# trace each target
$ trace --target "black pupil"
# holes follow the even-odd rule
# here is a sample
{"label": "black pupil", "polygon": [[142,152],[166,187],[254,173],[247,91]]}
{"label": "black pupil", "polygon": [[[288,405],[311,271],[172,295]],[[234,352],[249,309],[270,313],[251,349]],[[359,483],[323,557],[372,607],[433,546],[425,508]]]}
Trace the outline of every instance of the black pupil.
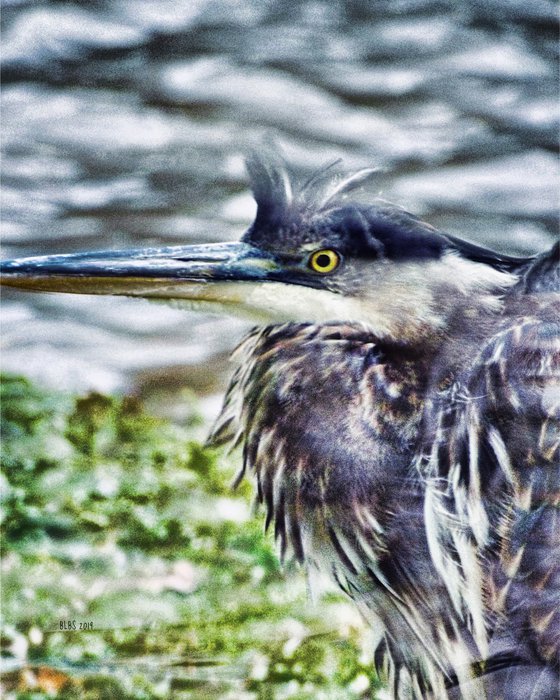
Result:
{"label": "black pupil", "polygon": [[316,261],[315,261],[317,266],[322,267],[328,267],[331,263],[331,258],[326,254],[321,254],[317,256]]}

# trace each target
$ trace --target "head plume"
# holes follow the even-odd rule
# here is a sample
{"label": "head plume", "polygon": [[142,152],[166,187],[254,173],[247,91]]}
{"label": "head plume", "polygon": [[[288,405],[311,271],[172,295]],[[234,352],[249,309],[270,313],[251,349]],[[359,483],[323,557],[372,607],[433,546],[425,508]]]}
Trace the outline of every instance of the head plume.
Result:
{"label": "head plume", "polygon": [[293,182],[281,153],[277,148],[267,144],[249,152],[246,158],[246,166],[250,180],[250,184],[257,206],[257,213],[254,226],[258,228],[284,225],[297,214],[309,214],[323,212],[343,202],[348,194],[367,182],[379,169],[367,168],[342,176],[332,175],[332,169],[342,161],[337,159],[319,169],[308,179],[302,183]]}

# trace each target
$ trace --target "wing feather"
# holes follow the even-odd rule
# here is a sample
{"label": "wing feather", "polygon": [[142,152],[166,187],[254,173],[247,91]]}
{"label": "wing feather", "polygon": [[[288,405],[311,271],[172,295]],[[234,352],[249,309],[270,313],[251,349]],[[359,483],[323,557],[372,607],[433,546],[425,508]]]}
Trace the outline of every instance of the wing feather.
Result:
{"label": "wing feather", "polygon": [[[427,492],[427,522],[432,528],[431,544],[434,561],[451,589],[451,597],[461,597],[464,610],[472,615],[472,598],[479,597],[489,633],[489,659],[502,657],[514,659],[509,673],[487,671],[486,687],[490,696],[518,697],[504,691],[504,678],[515,679],[518,687],[528,688],[529,677],[557,677],[560,658],[560,305],[557,294],[542,294],[512,299],[513,313],[484,346],[474,362],[441,401],[436,411],[435,443],[432,447]],[[484,586],[468,581],[473,554],[484,564]],[[453,565],[458,575],[451,577],[445,568]],[[523,306],[530,312],[524,316],[518,313]],[[442,474],[442,465],[446,465],[449,472]]]}

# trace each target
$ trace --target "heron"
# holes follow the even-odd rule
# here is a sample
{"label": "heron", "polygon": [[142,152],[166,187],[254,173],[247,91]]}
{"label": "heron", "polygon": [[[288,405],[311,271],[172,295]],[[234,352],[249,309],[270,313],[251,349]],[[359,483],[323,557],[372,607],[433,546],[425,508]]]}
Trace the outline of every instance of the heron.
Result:
{"label": "heron", "polygon": [[354,193],[374,174],[371,168],[335,178],[328,167],[304,182],[297,182],[277,155],[252,153],[246,164],[257,208],[256,217],[239,242],[51,255],[2,261],[2,284],[26,290],[119,295],[169,301],[184,308],[240,315],[257,323],[233,355],[238,362],[209,442],[241,448],[242,466],[237,481],[250,473],[282,557],[291,556],[312,572],[323,571],[354,601],[378,637],[374,662],[386,673],[393,698],[487,698],[551,700],[558,697],[560,655],[560,242],[543,254],[520,258],[499,253],[438,230],[401,208],[378,199],[365,201]]}

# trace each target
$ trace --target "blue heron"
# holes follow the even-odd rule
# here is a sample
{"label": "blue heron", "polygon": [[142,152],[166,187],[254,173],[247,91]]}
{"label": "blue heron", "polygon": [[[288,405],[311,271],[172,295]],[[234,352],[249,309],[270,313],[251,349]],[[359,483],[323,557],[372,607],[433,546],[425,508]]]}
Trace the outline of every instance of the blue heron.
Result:
{"label": "blue heron", "polygon": [[379,201],[365,203],[351,194],[374,172],[368,169],[337,179],[324,171],[298,186],[277,158],[252,155],[246,160],[258,213],[240,242],[23,258],[2,262],[3,284],[25,289],[169,299],[191,308],[245,315],[258,323],[237,350],[238,365],[209,441],[242,447],[242,475],[252,473],[282,556],[291,555],[310,569],[324,570],[355,603],[379,636],[375,663],[385,671],[396,698],[490,698],[551,700],[558,697],[560,650],[560,243],[541,255],[523,258],[500,254],[437,230],[396,206]]}

